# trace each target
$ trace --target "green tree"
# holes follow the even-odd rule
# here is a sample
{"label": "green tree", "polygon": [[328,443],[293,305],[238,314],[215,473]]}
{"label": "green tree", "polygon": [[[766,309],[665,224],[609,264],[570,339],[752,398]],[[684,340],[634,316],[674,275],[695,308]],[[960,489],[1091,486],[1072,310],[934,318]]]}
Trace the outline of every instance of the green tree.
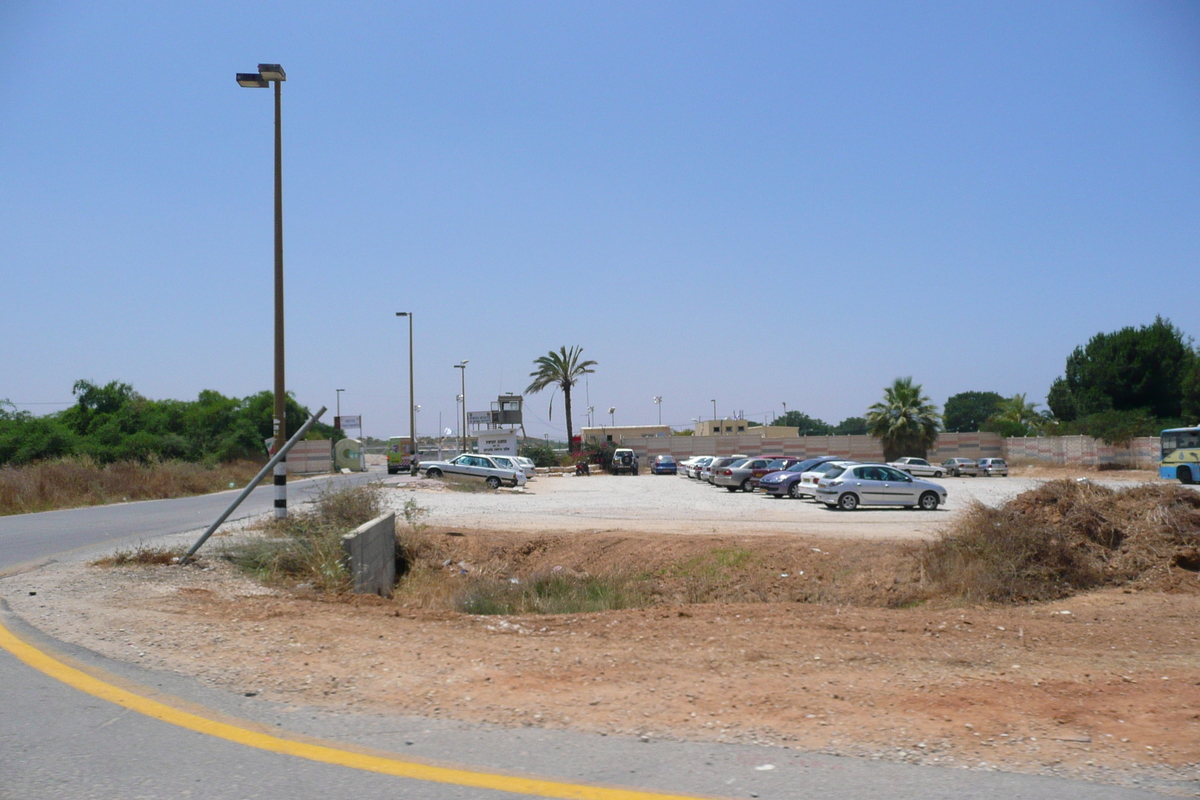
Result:
{"label": "green tree", "polygon": [[548,441],[526,438],[519,447],[518,455],[532,460],[537,467],[553,467],[559,465],[559,457]]}
{"label": "green tree", "polygon": [[817,418],[813,418],[806,414],[792,409],[771,422],[772,426],[796,427],[799,435],[827,435],[833,431],[833,426]]}
{"label": "green tree", "polygon": [[1026,401],[1026,394],[1016,394],[1012,397],[1002,400],[997,411],[980,429],[997,433],[1005,437],[1038,435],[1043,432],[1048,421],[1044,414],[1036,410],[1038,404]]}
{"label": "green tree", "polygon": [[832,433],[836,435],[866,435],[868,432],[868,427],[867,420],[863,417],[856,417],[852,416],[843,420],[834,427]]}
{"label": "green tree", "polygon": [[1139,328],[1127,327],[1115,332],[1097,334],[1085,346],[1077,347],[1067,359],[1064,375],[1054,381],[1047,399],[1048,405],[1057,419],[1068,421],[1109,410],[1124,411],[1143,409],[1152,417],[1173,419],[1181,417],[1184,379],[1194,364],[1196,355],[1180,330],[1162,317],[1156,317],[1153,324]]}
{"label": "green tree", "polygon": [[529,374],[534,379],[526,389],[527,393],[537,393],[551,386],[555,386],[563,390],[568,446],[571,452],[575,452],[571,402],[571,390],[579,378],[594,372],[595,360],[581,361],[582,347],[574,346],[569,349],[563,346],[558,353],[552,351],[534,360],[537,370]]}
{"label": "green tree", "polygon": [[1194,354],[1191,366],[1185,375],[1182,384],[1182,396],[1181,411],[1185,424],[1192,425],[1200,424],[1200,354]]}
{"label": "green tree", "polygon": [[944,427],[947,432],[975,432],[983,430],[982,426],[998,413],[1005,398],[995,392],[978,392],[971,391],[959,393],[948,398],[944,407]]}
{"label": "green tree", "polygon": [[924,457],[937,438],[941,420],[936,407],[922,391],[921,385],[914,384],[911,377],[896,379],[891,386],[885,388],[884,400],[869,407],[866,417],[869,434],[881,440],[886,460],[891,461],[903,456],[913,456]]}

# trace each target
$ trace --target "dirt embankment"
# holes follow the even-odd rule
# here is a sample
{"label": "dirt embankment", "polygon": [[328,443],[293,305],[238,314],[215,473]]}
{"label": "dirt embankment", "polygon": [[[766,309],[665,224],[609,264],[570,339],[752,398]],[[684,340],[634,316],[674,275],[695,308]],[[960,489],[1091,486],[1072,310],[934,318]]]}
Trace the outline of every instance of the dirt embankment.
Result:
{"label": "dirt embankment", "polygon": [[[1043,605],[871,607],[839,601],[796,602],[797,586],[838,585],[837,576],[889,574],[886,567],[907,559],[906,545],[762,536],[694,539],[648,535],[547,537],[483,532],[453,536],[430,531],[461,557],[443,568],[455,576],[505,552],[510,568],[586,571],[639,559],[645,568],[706,553],[749,553],[732,572],[726,601],[685,605],[665,596],[659,606],[590,614],[479,616],[416,606],[437,604],[433,596],[329,601],[311,593],[263,589],[214,559],[193,568],[60,566],[5,581],[6,595],[16,611],[51,633],[110,655],[199,677],[221,687],[286,703],[404,712],[499,724],[559,727],[614,734],[768,744],[918,763],[1055,773],[1118,782],[1157,777],[1163,787],[1187,794],[1200,764],[1200,591],[1107,590]],[[733,597],[769,590],[758,602],[729,602]],[[841,587],[870,589],[870,577]],[[664,546],[696,550],[664,553]]]}

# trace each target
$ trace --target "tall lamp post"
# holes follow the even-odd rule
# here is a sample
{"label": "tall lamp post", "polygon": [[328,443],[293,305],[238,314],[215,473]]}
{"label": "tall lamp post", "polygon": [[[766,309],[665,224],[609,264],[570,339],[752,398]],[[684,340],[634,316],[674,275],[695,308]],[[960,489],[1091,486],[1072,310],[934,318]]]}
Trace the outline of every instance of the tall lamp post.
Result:
{"label": "tall lamp post", "polygon": [[[287,78],[280,64],[258,64],[258,73],[237,73],[236,82],[244,88],[267,88],[274,82],[275,114],[274,161],[275,166],[274,197],[274,295],[274,323],[275,335],[274,354],[275,368],[274,382],[273,455],[286,441],[286,396],[284,370],[283,242],[282,194],[281,85]],[[275,518],[280,519],[287,517],[286,473],[287,469],[285,461],[279,461],[274,470],[275,500]]]}
{"label": "tall lamp post", "polygon": [[415,402],[413,352],[413,312],[396,312],[396,317],[407,317],[409,325],[409,385],[410,433],[413,451],[411,455],[415,459],[417,452],[417,436],[415,426],[415,413],[416,409]]}
{"label": "tall lamp post", "polygon": [[607,410],[610,415],[610,426],[615,428],[615,407],[611,407]]}
{"label": "tall lamp post", "polygon": [[336,398],[336,420],[335,424],[340,428],[340,394],[347,390],[343,388],[335,388]]}
{"label": "tall lamp post", "polygon": [[467,424],[467,410],[465,398],[465,374],[466,366],[470,361],[464,360],[457,364],[453,367],[461,370],[461,388],[462,408],[462,421],[460,447],[460,452],[466,452]]}
{"label": "tall lamp post", "polygon": [[714,425],[717,418],[716,401],[717,400],[713,399],[711,401],[713,405],[713,413]]}
{"label": "tall lamp post", "polygon": [[658,423],[661,427],[662,421],[661,410],[662,396],[656,396],[652,398],[654,403],[658,408]]}

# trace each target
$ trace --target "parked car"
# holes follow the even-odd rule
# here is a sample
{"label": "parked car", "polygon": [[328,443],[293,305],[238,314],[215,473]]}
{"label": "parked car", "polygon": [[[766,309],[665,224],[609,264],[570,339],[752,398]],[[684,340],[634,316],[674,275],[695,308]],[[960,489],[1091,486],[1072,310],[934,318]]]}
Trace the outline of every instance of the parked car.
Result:
{"label": "parked car", "polygon": [[700,479],[702,467],[712,460],[713,456],[699,456],[682,462],[685,467],[685,473],[689,478],[696,479]]}
{"label": "parked car", "polygon": [[536,464],[532,459],[525,457],[517,456],[514,458],[526,468],[526,474],[529,479],[533,479],[536,475]]}
{"label": "parked car", "polygon": [[888,465],[914,476],[930,476],[938,478],[942,477],[944,472],[943,468],[939,466],[931,465],[926,459],[914,457],[902,457],[896,461],[887,463]]}
{"label": "parked car", "polygon": [[613,476],[623,473],[634,475],[639,474],[639,466],[637,457],[632,449],[624,448],[619,448],[614,451],[612,463],[610,470]]}
{"label": "parked car", "polygon": [[978,465],[974,460],[965,458],[952,458],[941,463],[947,473],[955,477],[960,477],[965,475],[978,476]]}
{"label": "parked car", "polygon": [[724,487],[731,491],[753,492],[757,486],[758,480],[771,472],[777,471],[790,460],[794,463],[795,459],[774,459],[767,457],[751,457],[731,464],[719,470],[714,478],[715,485]]}
{"label": "parked car", "polygon": [[932,511],[947,500],[947,493],[944,487],[932,482],[918,479],[887,464],[857,464],[838,469],[833,469],[820,479],[817,488],[817,499],[829,507],[850,511],[862,506],[875,505],[895,505]]}
{"label": "parked car", "polygon": [[424,461],[419,464],[419,472],[430,478],[439,478],[445,476],[452,476],[479,479],[485,481],[490,488],[498,488],[504,483],[514,486],[523,486],[527,480],[524,472],[500,466],[492,457],[479,454],[463,454],[449,461]]}
{"label": "parked car", "polygon": [[657,455],[651,465],[651,473],[656,475],[665,474],[676,475],[678,471],[678,466],[673,456],[669,455]]}
{"label": "parked car", "polygon": [[769,473],[760,479],[758,485],[766,493],[776,498],[787,496],[797,498],[801,495],[792,493],[797,490],[802,474],[823,463],[839,460],[836,456],[822,456],[799,461],[776,472]]}
{"label": "parked car", "polygon": [[978,461],[978,474],[983,477],[998,476],[1008,476],[1008,466],[1004,459],[1000,458],[986,458]]}
{"label": "parked car", "polygon": [[489,456],[501,467],[520,471],[525,475],[527,479],[533,478],[536,474],[536,469],[530,460],[527,466],[522,460],[515,456],[493,454]]}
{"label": "parked car", "polygon": [[830,471],[859,463],[852,460],[833,460],[822,463],[801,474],[801,479],[789,496],[796,498],[807,496],[816,499],[816,491],[819,481]]}
{"label": "parked car", "polygon": [[703,479],[709,483],[715,485],[715,481],[714,474],[716,470],[722,469],[735,461],[749,457],[743,454],[724,457],[716,457],[707,465],[703,468],[702,475]]}
{"label": "parked car", "polygon": [[757,489],[762,478],[769,474],[784,470],[796,463],[802,460],[796,457],[779,457],[770,460],[763,472],[756,470],[751,479],[751,485],[752,489]]}

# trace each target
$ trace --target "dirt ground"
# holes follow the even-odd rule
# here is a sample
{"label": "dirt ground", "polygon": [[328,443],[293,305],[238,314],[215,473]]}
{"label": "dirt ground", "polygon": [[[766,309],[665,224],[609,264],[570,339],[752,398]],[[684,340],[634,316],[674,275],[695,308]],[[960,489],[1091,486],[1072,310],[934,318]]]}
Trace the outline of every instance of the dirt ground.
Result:
{"label": "dirt ground", "polygon": [[[706,543],[753,547],[768,591],[752,587],[765,602],[687,604],[671,598],[649,608],[589,614],[474,616],[373,597],[338,600],[259,586],[211,556],[194,567],[104,567],[62,563],[0,581],[0,593],[17,613],[50,634],[110,656],[197,677],[221,688],[291,705],[396,712],[515,726],[537,726],[659,738],[751,743],[914,763],[1052,774],[1149,788],[1179,796],[1200,796],[1200,580],[1180,570],[1170,593],[1143,586],[1110,589],[1044,605],[884,607],[845,604],[828,592],[821,603],[794,600],[853,567],[872,581],[872,568],[903,555],[912,542],[858,542],[788,533]],[[574,570],[606,557],[651,562],[665,558],[661,532],[561,533],[432,528],[428,536],[445,536],[464,554],[501,550],[523,552],[531,562]]]}

